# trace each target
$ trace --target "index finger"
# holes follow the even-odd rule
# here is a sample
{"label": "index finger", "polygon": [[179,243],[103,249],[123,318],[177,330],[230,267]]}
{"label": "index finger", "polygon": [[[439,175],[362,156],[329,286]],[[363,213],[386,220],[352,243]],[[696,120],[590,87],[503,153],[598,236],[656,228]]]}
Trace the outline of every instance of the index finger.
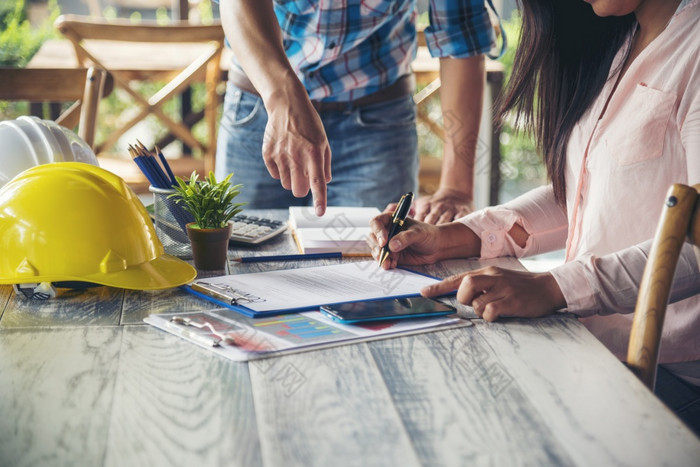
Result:
{"label": "index finger", "polygon": [[[327,205],[327,191],[326,180],[330,177],[330,173],[326,173],[326,165],[330,171],[330,164],[325,161],[322,165],[311,165],[309,172],[309,182],[315,208],[316,215],[320,217],[325,213]],[[330,153],[325,155],[330,159]]]}
{"label": "index finger", "polygon": [[462,280],[466,273],[462,273],[448,277],[440,282],[423,288],[420,292],[423,297],[433,297],[447,294],[457,290],[461,284]]}
{"label": "index finger", "polygon": [[375,236],[379,245],[382,246],[386,244],[388,233],[387,235],[388,230],[387,226],[391,223],[391,213],[385,212],[370,220],[370,229],[371,233]]}

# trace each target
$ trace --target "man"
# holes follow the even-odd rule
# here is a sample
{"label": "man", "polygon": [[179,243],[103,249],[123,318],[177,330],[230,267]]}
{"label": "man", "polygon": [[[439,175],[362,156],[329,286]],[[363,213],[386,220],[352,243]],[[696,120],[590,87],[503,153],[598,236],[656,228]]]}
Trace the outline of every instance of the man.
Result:
{"label": "man", "polygon": [[[233,171],[236,183],[244,183],[240,198],[256,208],[278,208],[313,202],[317,215],[323,214],[327,205],[364,205],[382,208],[408,191],[416,191],[418,167],[413,78],[410,66],[415,50],[415,0],[220,0],[220,16],[235,58],[231,68],[218,144],[217,169],[219,177]],[[474,163],[485,77],[483,54],[492,47],[492,28],[483,0],[431,0],[430,10],[431,26],[424,31],[432,54],[440,57],[442,115],[448,120],[440,187],[434,195],[417,200],[415,217],[432,223],[447,222],[472,210]]]}

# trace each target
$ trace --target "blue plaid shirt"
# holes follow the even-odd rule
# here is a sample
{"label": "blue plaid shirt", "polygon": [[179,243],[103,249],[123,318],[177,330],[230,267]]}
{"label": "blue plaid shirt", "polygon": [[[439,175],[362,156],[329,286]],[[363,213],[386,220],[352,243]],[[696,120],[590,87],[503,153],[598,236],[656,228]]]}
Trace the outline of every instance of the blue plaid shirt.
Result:
{"label": "blue plaid shirt", "polygon": [[[410,66],[416,52],[415,0],[274,0],[274,10],[282,30],[284,48],[290,62],[312,99],[330,101],[350,101],[372,93],[393,83],[402,76],[411,73]],[[493,32],[490,20],[483,0],[430,0],[430,25],[425,31],[426,40],[432,56],[461,58],[487,53],[493,45]]]}

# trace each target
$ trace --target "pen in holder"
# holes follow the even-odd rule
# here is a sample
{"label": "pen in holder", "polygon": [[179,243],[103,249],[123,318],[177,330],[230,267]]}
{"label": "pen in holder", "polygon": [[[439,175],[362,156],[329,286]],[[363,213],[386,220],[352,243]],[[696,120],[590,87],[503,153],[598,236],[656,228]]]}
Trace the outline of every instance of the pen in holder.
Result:
{"label": "pen in holder", "polygon": [[182,206],[176,203],[174,199],[169,199],[168,196],[176,192],[171,188],[158,188],[150,185],[149,189],[154,195],[154,222],[157,235],[163,244],[165,252],[182,258],[192,258],[191,246],[186,231],[185,227],[187,223],[194,222],[194,218],[191,214],[184,210]]}

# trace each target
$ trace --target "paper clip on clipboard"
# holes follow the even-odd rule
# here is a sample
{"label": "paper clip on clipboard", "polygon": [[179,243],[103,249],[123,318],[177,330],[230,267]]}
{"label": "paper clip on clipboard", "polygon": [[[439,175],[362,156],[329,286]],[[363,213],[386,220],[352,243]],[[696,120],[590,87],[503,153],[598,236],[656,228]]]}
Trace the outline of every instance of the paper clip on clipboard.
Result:
{"label": "paper clip on clipboard", "polygon": [[232,305],[241,305],[245,303],[253,303],[266,301],[265,299],[251,294],[247,294],[236,290],[227,285],[214,284],[201,281],[191,283],[190,288],[195,291],[212,297],[225,303]]}
{"label": "paper clip on clipboard", "polygon": [[[183,337],[214,347],[218,347],[223,343],[231,345],[236,345],[235,340],[227,334],[221,333],[216,330],[212,324],[206,321],[198,322],[186,317],[173,316],[167,324],[167,327]],[[190,332],[182,327],[190,326],[199,329],[205,329],[217,337],[213,339],[201,334]]]}

